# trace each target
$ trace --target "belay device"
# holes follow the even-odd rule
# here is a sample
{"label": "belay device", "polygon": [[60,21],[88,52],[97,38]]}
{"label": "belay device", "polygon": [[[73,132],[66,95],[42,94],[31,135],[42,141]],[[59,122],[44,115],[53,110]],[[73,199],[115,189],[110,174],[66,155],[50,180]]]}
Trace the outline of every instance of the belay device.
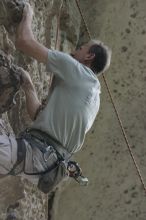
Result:
{"label": "belay device", "polygon": [[83,176],[82,173],[82,172],[81,168],[80,168],[78,163],[74,161],[69,161],[68,164],[67,168],[69,172],[69,177],[71,177],[75,179],[81,186],[87,186],[88,184],[88,178]]}

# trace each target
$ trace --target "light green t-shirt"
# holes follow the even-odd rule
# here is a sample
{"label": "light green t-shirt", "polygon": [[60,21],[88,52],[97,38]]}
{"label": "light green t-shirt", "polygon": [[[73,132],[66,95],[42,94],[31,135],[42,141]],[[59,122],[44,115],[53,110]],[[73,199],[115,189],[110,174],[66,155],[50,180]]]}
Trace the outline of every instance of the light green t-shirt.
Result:
{"label": "light green t-shirt", "polygon": [[56,139],[71,153],[78,151],[81,147],[84,141],[85,135],[91,127],[94,121],[96,116],[99,109],[100,101],[100,83],[91,69],[80,63],[69,55],[61,52],[57,51],[48,50],[47,71],[53,73],[55,77],[55,84],[53,89],[51,93],[48,98],[48,102],[46,106],[42,112],[41,111],[31,127],[39,129],[47,133]]}

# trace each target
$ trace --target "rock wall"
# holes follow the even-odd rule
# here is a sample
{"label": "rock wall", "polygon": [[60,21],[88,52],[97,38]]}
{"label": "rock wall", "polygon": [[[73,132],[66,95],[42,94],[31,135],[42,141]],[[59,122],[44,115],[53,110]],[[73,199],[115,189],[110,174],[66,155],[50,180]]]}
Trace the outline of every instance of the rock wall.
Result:
{"label": "rock wall", "polygon": [[[40,193],[35,187],[28,183],[17,178],[3,179],[0,184],[0,205],[1,209],[0,220],[6,219],[6,214],[12,213],[17,215],[17,219],[45,219],[64,220],[68,219],[87,220],[97,219],[104,220],[144,220],[146,216],[145,207],[145,195],[128,151],[112,106],[104,83],[102,77],[99,78],[102,87],[101,102],[101,108],[93,127],[87,137],[83,148],[76,156],[82,167],[85,175],[87,175],[90,181],[88,187],[80,187],[76,182],[72,181],[62,184],[58,190],[54,192],[48,197]],[[94,1],[80,0],[80,4],[83,11],[89,28],[93,37],[102,40],[112,48],[113,54],[111,67],[106,76],[117,107],[119,112],[130,143],[138,164],[146,181],[146,158],[145,160],[146,149],[144,143],[146,142],[145,129],[145,117],[146,113],[145,102],[145,95],[146,91],[145,84],[145,73],[146,45],[145,40],[146,30],[145,23],[146,17],[145,13],[146,5],[146,1],[131,0],[127,1],[111,0],[113,1],[103,0]],[[59,40],[57,44],[57,48],[66,52],[70,52],[77,43],[86,41],[87,38],[75,1],[64,0],[61,8],[62,1],[56,0],[31,0],[30,2],[34,9],[33,29],[37,39],[48,47],[54,48],[56,43],[56,31],[58,19],[58,14],[61,6]],[[16,51],[13,43],[15,38],[14,29],[21,18],[21,14],[25,1],[18,0],[8,1],[0,1],[0,49],[6,53],[12,60],[16,66],[20,66],[29,71],[38,92],[39,98],[42,99],[47,95],[48,91],[49,78],[47,78],[44,66]],[[9,121],[13,129],[16,134],[30,124],[31,122],[26,112],[24,94],[20,90],[15,98],[16,104],[9,112],[2,115],[7,125]],[[18,16],[16,20],[13,17],[14,11]],[[17,202],[19,199],[19,207]],[[50,211],[47,213],[48,207]]]}
{"label": "rock wall", "polygon": [[[1,116],[5,123],[9,132],[13,130],[16,135],[25,128],[30,125],[31,121],[27,114],[25,106],[25,98],[23,93],[20,88],[20,83],[18,84],[15,78],[15,82],[13,85],[11,78],[12,73],[11,68],[11,62],[13,68],[16,68],[14,75],[19,75],[18,67],[22,67],[29,72],[38,93],[40,100],[44,99],[47,95],[49,90],[50,79],[46,74],[45,66],[38,63],[34,60],[25,56],[25,55],[15,49],[14,43],[15,39],[15,33],[17,25],[21,20],[23,8],[26,2],[25,0],[2,0],[0,3],[0,50],[1,48],[0,57],[0,93],[0,106],[1,110],[0,114],[3,113]],[[66,1],[65,0],[63,6],[61,0],[54,0],[50,1],[48,0],[33,0],[29,2],[34,7],[33,31],[35,36],[38,40],[49,48],[56,48],[63,51],[70,52],[71,50],[77,43],[79,35],[80,23],[80,18],[74,2]],[[41,193],[33,186],[25,180],[20,180],[20,178],[10,177],[6,178],[0,179],[0,220],[12,218],[14,215],[19,219],[52,219],[53,212],[52,209],[54,202],[55,192],[53,192],[47,196]],[[58,41],[56,45],[57,24],[59,23]],[[9,84],[9,91],[3,89],[7,87],[7,84]],[[3,65],[5,59],[9,65]],[[77,16],[73,16],[75,12]],[[15,87],[13,95],[12,92]],[[7,96],[9,101],[7,103]],[[14,104],[14,97],[16,103]],[[10,106],[12,110],[9,110]],[[17,89],[15,88],[17,84]]]}

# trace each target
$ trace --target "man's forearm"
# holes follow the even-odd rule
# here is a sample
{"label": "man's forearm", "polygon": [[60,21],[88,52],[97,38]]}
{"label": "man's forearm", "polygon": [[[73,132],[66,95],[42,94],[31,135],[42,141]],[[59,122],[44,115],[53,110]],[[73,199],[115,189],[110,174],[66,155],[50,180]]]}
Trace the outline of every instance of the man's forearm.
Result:
{"label": "man's forearm", "polygon": [[45,63],[47,62],[48,49],[41,44],[33,38],[30,38],[26,39],[23,38],[19,39],[16,43],[16,45],[17,49],[21,50],[24,53],[29,56],[34,58],[40,62]]}
{"label": "man's forearm", "polygon": [[31,119],[34,120],[36,115],[36,113],[38,109],[41,105],[41,104],[37,96],[35,89],[33,85],[31,85],[25,89],[24,90],[26,98],[26,105],[27,111]]}

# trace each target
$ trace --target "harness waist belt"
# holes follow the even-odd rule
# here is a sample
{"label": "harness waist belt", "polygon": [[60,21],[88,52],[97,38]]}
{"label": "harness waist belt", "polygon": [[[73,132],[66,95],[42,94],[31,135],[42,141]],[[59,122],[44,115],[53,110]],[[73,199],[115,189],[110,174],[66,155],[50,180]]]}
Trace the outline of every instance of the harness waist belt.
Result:
{"label": "harness waist belt", "polygon": [[[46,147],[50,145],[51,145],[62,158],[62,159],[67,160],[73,155],[67,151],[62,145],[59,141],[56,140],[52,137],[46,133],[40,130],[36,129],[28,129],[26,132],[26,134],[30,134],[30,136],[38,140],[47,144],[47,146]],[[41,152],[43,150],[42,148]],[[39,146],[38,147],[39,149]],[[44,147],[45,149],[45,146]]]}

